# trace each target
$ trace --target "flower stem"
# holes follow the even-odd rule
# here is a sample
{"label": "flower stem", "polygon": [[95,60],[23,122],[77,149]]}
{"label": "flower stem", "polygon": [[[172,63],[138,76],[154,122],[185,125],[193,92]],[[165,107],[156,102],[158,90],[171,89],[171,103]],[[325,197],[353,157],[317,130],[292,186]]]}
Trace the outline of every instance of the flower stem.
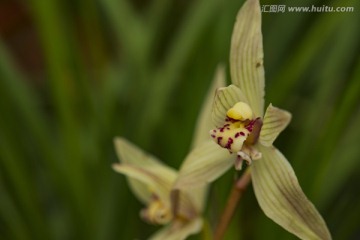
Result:
{"label": "flower stem", "polygon": [[224,236],[230,222],[233,216],[239,201],[251,180],[250,168],[247,168],[247,169],[241,177],[235,182],[233,186],[227,202],[227,204],[222,214],[220,221],[217,226],[215,231],[214,240],[222,240]]}

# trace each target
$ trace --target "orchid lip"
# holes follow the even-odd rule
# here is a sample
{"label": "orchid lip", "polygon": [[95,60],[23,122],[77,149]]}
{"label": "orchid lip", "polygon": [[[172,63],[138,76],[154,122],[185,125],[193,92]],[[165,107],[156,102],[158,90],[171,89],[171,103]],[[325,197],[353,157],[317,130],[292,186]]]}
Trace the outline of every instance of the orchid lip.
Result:
{"label": "orchid lip", "polygon": [[226,118],[223,126],[210,131],[210,135],[215,142],[222,147],[229,150],[230,153],[236,153],[237,157],[237,161],[235,163],[235,168],[240,170],[244,159],[249,166],[253,160],[261,158],[261,153],[257,152],[252,146],[258,141],[262,124],[262,120],[258,117],[253,119],[253,114],[251,109],[249,105],[243,102],[238,102],[231,108],[227,112]]}
{"label": "orchid lip", "polygon": [[232,153],[241,151],[244,141],[247,145],[251,145],[255,144],[259,137],[262,124],[262,120],[259,118],[253,118],[253,114],[251,109],[249,105],[243,102],[237,102],[234,106],[227,111],[227,115],[223,126],[216,129],[210,130],[210,135],[216,143],[222,147],[228,149]]}

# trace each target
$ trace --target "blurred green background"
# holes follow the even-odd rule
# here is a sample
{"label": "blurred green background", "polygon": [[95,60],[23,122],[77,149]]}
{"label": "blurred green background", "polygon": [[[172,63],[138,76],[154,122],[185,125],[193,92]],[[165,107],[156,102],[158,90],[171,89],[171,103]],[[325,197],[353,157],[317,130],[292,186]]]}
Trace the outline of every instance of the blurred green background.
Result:
{"label": "blurred green background", "polygon": [[[177,169],[189,149],[197,116],[218,62],[228,63],[229,48],[234,19],[244,0],[186,0],[180,1],[158,0],[39,0],[17,1],[1,0],[0,6],[0,239],[144,239],[157,229],[141,221],[138,214],[142,207],[128,189],[125,178],[111,169],[111,164],[117,161],[112,141],[114,136],[124,136]],[[323,215],[335,239],[360,239],[360,107],[360,3],[356,0],[301,0],[293,1],[263,0],[260,4],[296,6],[354,6],[354,13],[263,13],[263,22],[266,80],[266,101],[292,112],[294,120],[274,144],[288,157],[305,192]],[[266,218],[260,209],[250,187],[242,200],[225,239],[296,239]],[[206,213],[210,226],[215,224],[224,205],[236,172],[230,171],[212,186]],[[192,239],[202,239],[200,234]]]}

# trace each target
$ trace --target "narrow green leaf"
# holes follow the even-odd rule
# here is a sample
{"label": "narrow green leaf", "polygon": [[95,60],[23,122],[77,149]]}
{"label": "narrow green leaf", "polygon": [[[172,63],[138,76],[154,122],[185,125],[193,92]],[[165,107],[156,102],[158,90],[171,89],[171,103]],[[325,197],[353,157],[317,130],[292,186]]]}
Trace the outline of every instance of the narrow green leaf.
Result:
{"label": "narrow green leaf", "polygon": [[[281,71],[274,77],[272,86],[267,93],[267,95],[271,101],[275,104],[282,102],[287,98],[303,75],[303,74],[312,62],[311,60],[316,56],[325,44],[337,30],[337,28],[342,21],[341,21],[346,15],[352,13],[342,13],[337,15],[331,14],[323,14],[319,15],[309,28],[303,28],[305,32],[304,32],[300,42],[288,56],[290,58],[282,60]],[[341,2],[342,6],[351,6],[352,0],[345,0]],[[340,1],[334,0],[329,4],[338,2]]]}
{"label": "narrow green leaf", "polygon": [[135,65],[138,70],[142,70],[146,61],[147,56],[149,48],[148,43],[149,38],[147,29],[142,20],[140,15],[137,14],[131,5],[129,1],[125,0],[116,1],[112,0],[106,0],[102,1],[99,1],[110,21],[111,26],[114,30],[119,43],[123,46],[122,48],[125,52],[128,59],[130,59],[130,62]]}
{"label": "narrow green leaf", "polygon": [[59,142],[56,149],[57,157],[62,158],[62,181],[66,182],[68,192],[70,196],[72,208],[77,211],[76,221],[83,226],[78,228],[84,238],[89,238],[94,230],[95,220],[93,204],[94,199],[91,195],[92,188],[87,179],[83,158],[79,131],[80,131],[79,123],[76,117],[75,111],[77,96],[76,89],[79,77],[76,73],[76,65],[79,63],[74,63],[77,59],[78,49],[72,47],[72,29],[67,25],[66,16],[64,8],[64,2],[56,0],[50,1],[32,0],[29,4],[32,10],[35,24],[39,33],[40,39],[43,45],[45,60],[47,65],[48,83],[49,84],[51,100],[55,108],[55,123],[58,127],[59,133]]}
{"label": "narrow green leaf", "polygon": [[0,205],[0,217],[1,221],[5,226],[2,233],[7,234],[8,239],[25,240],[31,239],[31,233],[24,221],[20,213],[17,208],[14,204],[14,201],[3,186],[3,180],[1,175],[0,178],[0,194],[1,198]]}
{"label": "narrow green leaf", "polygon": [[161,64],[155,73],[153,81],[147,90],[148,97],[146,102],[141,102],[141,108],[144,109],[139,119],[147,118],[147,121],[142,121],[139,125],[135,134],[135,135],[140,136],[142,141],[148,140],[151,131],[158,122],[164,110],[171,98],[171,94],[175,89],[181,79],[180,77],[185,65],[188,60],[196,42],[203,29],[210,24],[210,20],[215,16],[221,1],[217,0],[198,0],[193,2],[181,25],[176,33],[174,34],[172,43],[163,61],[164,64]]}
{"label": "narrow green leaf", "polygon": [[16,145],[13,136],[9,136],[5,131],[0,131],[0,155],[1,163],[4,168],[3,170],[8,177],[7,179],[13,188],[12,191],[16,197],[16,201],[20,210],[26,215],[25,219],[30,222],[26,223],[33,229],[33,237],[39,239],[47,239],[50,235],[48,231],[49,230],[49,226],[45,219],[45,217],[42,213],[41,203],[38,194],[36,183],[32,178],[32,173],[28,171],[25,159],[26,159],[19,147],[15,148]]}
{"label": "narrow green leaf", "polygon": [[[359,117],[357,107],[360,97],[360,83],[359,79],[360,75],[360,62],[359,58],[357,64],[349,82],[338,105],[339,106],[334,112],[333,117],[326,127],[330,131],[327,131],[326,138],[324,137],[322,142],[323,146],[322,160],[319,164],[321,167],[318,171],[314,182],[312,186],[317,198],[321,199],[321,202],[327,201],[325,197],[331,192],[335,192],[337,187],[341,187],[340,183],[344,181],[351,171],[353,171],[357,161],[354,151],[357,147],[359,128],[354,128],[357,124]],[[338,181],[333,184],[329,184],[328,176],[333,176],[330,181]],[[339,162],[339,156],[344,159]],[[347,129],[343,127],[347,125]],[[321,187],[325,184],[325,188]],[[350,120],[353,124],[349,123]]]}

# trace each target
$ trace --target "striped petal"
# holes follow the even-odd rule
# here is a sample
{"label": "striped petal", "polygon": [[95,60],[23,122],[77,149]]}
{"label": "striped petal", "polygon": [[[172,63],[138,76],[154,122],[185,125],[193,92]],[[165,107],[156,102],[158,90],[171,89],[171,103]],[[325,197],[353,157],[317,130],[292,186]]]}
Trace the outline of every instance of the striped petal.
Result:
{"label": "striped petal", "polygon": [[186,194],[189,198],[198,215],[202,215],[200,214],[204,211],[205,199],[207,195],[208,187],[208,185],[205,186],[207,187],[201,187],[190,189],[188,189],[184,190],[184,194]]}
{"label": "striped petal", "polygon": [[[164,165],[158,160],[154,157],[146,153],[125,139],[118,137],[114,141],[116,151],[121,163],[131,165],[131,172],[145,170],[148,174],[153,175],[157,175],[161,177],[161,181],[169,183],[171,187],[171,185],[175,180],[177,176],[177,172],[173,169]],[[152,197],[152,189],[150,189],[144,181],[140,181],[132,177],[127,178],[130,187],[137,198],[145,204],[149,203]],[[113,166],[115,170],[124,173],[123,171],[119,169],[120,164],[114,164]]]}
{"label": "striped petal", "polygon": [[194,189],[172,189],[170,197],[171,197],[171,203],[173,216],[179,217],[182,219],[193,219],[200,215],[203,209],[204,199],[207,188],[207,185]]}
{"label": "striped petal", "polygon": [[[200,145],[207,140],[210,139],[209,130],[213,128],[213,124],[211,120],[211,112],[213,104],[213,100],[217,89],[226,86],[226,77],[225,68],[223,64],[219,64],[216,69],[215,74],[210,87],[206,96],[196,123],[195,132],[193,138],[192,147],[194,148]],[[199,215],[203,211],[205,200],[207,194],[208,186],[206,185],[193,190],[182,190],[182,192],[177,194],[177,196],[173,201],[178,204],[174,204],[174,215],[182,215],[185,210],[185,214],[189,212],[190,206],[186,206],[191,204],[191,206],[194,210],[195,214]],[[187,196],[180,199],[181,195]]]}
{"label": "striped petal", "polygon": [[261,129],[259,141],[265,146],[271,146],[276,139],[279,134],[285,129],[291,120],[291,113],[290,113],[286,111],[275,107],[270,104],[267,109],[263,120],[263,125]]}
{"label": "striped petal", "polygon": [[209,139],[209,130],[213,129],[213,124],[211,120],[211,112],[213,104],[213,100],[217,89],[226,85],[226,77],[225,70],[223,65],[219,65],[216,70],[214,78],[209,90],[205,99],[199,115],[195,129],[195,134],[194,134],[192,146],[195,147],[201,144],[205,140]]}
{"label": "striped petal", "polygon": [[330,240],[331,236],[323,219],[312,203],[306,197],[299,184],[296,176],[290,164],[280,152],[275,147],[265,147],[258,144],[258,149],[262,154],[262,159],[253,163],[251,171],[255,194],[260,206],[266,215],[278,224],[301,239],[315,239]]}
{"label": "striped petal", "polygon": [[220,88],[218,89],[216,93],[212,109],[212,118],[213,124],[217,127],[222,127],[224,124],[226,117],[227,111],[235,105],[236,103],[241,101],[247,103],[246,97],[238,87],[234,85],[229,85],[231,86]]}
{"label": "striped petal", "polygon": [[141,184],[141,189],[135,189],[137,190],[146,191],[148,195],[155,194],[161,201],[163,203],[169,208],[171,207],[169,198],[170,194],[171,187],[173,183],[174,179],[169,179],[157,173],[155,168],[151,169],[142,168],[138,166],[133,165],[124,163],[125,164],[114,164],[113,167],[114,170],[127,176],[131,180],[135,181],[139,184]]}
{"label": "striped petal", "polygon": [[198,218],[188,222],[176,221],[172,224],[160,230],[150,237],[150,240],[182,240],[186,239],[189,235],[192,235],[197,233],[201,231],[202,225],[202,219]]}
{"label": "striped petal", "polygon": [[211,140],[204,143],[195,149],[188,155],[179,171],[179,175],[174,185],[174,189],[183,189],[200,187],[206,184],[215,180],[233,165],[235,160],[236,155],[230,154],[226,149],[222,148],[217,144]]}
{"label": "striped petal", "polygon": [[234,28],[231,42],[230,61],[231,81],[236,85],[244,92],[249,104],[253,110],[256,117],[263,117],[264,99],[264,91],[265,83],[264,78],[263,55],[263,51],[261,27],[261,14],[259,0],[247,0],[239,11]]}

